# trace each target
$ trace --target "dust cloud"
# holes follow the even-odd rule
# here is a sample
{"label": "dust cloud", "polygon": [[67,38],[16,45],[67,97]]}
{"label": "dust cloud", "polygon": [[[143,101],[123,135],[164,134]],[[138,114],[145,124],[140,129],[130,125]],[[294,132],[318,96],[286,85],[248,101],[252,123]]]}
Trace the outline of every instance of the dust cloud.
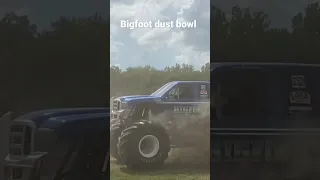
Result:
{"label": "dust cloud", "polygon": [[[172,148],[169,153],[169,157],[167,160],[167,164],[181,164],[198,165],[206,169],[206,168],[210,169],[210,105],[208,104],[198,106],[198,108],[202,110],[199,114],[193,115],[183,113],[174,115],[175,118],[171,121],[168,121],[169,114],[163,113],[157,115],[150,118],[152,122],[156,123],[160,123],[169,132],[175,132],[179,137],[184,138],[180,140],[186,141],[193,144],[191,147],[181,148]],[[175,134],[172,135],[175,136]]]}

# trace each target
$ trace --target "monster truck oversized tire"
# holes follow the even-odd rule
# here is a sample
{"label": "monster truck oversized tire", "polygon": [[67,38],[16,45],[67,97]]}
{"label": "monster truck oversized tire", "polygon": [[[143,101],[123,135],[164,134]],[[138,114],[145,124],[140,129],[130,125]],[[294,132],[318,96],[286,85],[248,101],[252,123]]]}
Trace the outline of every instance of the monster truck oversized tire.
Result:
{"label": "monster truck oversized tire", "polygon": [[120,138],[121,133],[125,128],[124,126],[120,124],[120,120],[119,122],[113,123],[113,124],[110,128],[110,155],[115,158],[119,163],[120,161],[120,157],[118,151],[118,145],[117,147],[119,136]]}
{"label": "monster truck oversized tire", "polygon": [[121,158],[122,162],[126,165],[128,169],[144,169],[157,168],[164,164],[164,162],[167,158],[170,150],[170,141],[168,136],[165,131],[161,126],[146,122],[142,122],[140,123],[136,123],[132,126],[124,130],[120,136],[118,145],[119,151],[119,155]]}

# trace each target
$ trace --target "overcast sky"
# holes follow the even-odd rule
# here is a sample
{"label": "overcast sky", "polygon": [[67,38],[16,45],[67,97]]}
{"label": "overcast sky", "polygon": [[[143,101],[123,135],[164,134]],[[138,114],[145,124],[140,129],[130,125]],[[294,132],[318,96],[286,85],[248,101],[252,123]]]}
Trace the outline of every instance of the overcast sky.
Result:
{"label": "overcast sky", "polygon": [[[12,11],[21,14],[25,14],[29,15],[31,21],[36,24],[41,28],[45,28],[49,26],[50,20],[54,20],[61,16],[88,16],[97,11],[106,18],[107,18],[110,11],[111,19],[111,43],[111,64],[118,65],[124,69],[131,66],[146,65],[151,65],[160,69],[176,63],[186,63],[195,65],[197,68],[209,61],[209,51],[210,47],[209,38],[209,0],[111,0],[111,9],[107,8],[110,1],[102,0],[2,0],[0,3],[0,15]],[[225,11],[230,12],[232,6],[238,5],[241,7],[250,7],[254,10],[262,10],[269,14],[273,27],[290,27],[291,19],[297,12],[302,12],[307,5],[315,0],[211,0],[211,3]],[[171,20],[175,21],[177,19],[189,21],[197,20],[197,28],[193,29],[160,28],[144,29],[143,28],[131,30],[120,28],[120,20],[139,20],[144,21],[153,20]]]}
{"label": "overcast sky", "polygon": [[[111,0],[111,64],[118,65],[123,68],[140,65],[150,65],[155,67],[161,69],[169,65],[173,65],[177,63],[185,63],[194,65],[198,69],[207,62],[209,62],[210,37],[209,0],[134,0],[128,1]],[[181,20],[190,21],[197,20],[197,27],[192,29],[164,28],[139,28],[132,30],[120,28],[120,21],[123,20],[135,21],[133,20],[148,21],[176,21],[177,19]]]}

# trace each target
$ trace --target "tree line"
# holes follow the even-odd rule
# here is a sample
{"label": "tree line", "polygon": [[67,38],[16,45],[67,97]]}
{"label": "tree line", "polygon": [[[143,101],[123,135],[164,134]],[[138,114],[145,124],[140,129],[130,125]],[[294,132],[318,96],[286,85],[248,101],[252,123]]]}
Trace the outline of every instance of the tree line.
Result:
{"label": "tree line", "polygon": [[291,19],[291,28],[287,29],[285,28],[279,29],[270,27],[271,22],[268,18],[268,14],[261,11],[255,12],[248,8],[240,8],[236,6],[231,9],[230,17],[227,19],[227,14],[218,8],[213,6],[211,8],[211,56],[210,58],[212,62],[232,62],[236,61],[241,62],[246,61],[253,62],[278,62],[301,63],[313,63],[318,64],[319,60],[318,51],[320,47],[320,7],[318,2],[307,5],[304,12],[299,12]]}
{"label": "tree line", "polygon": [[194,65],[182,64],[177,64],[174,66],[168,66],[161,70],[155,68],[150,66],[138,67],[130,67],[125,70],[121,70],[119,67],[113,66],[110,67],[110,96],[135,95],[146,95],[150,94],[159,88],[166,83],[171,81],[184,80],[193,80],[210,81],[210,63],[206,63],[208,64],[203,65],[200,70],[195,70]]}

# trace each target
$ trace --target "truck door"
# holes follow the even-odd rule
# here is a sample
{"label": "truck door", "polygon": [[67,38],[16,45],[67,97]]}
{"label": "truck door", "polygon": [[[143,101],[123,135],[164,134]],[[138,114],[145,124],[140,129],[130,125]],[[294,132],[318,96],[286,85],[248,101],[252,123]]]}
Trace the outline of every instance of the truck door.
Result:
{"label": "truck door", "polygon": [[167,108],[169,108],[171,112],[172,116],[173,119],[180,118],[181,115],[185,115],[188,114],[190,115],[195,113],[197,109],[193,109],[196,107],[198,99],[196,95],[197,91],[196,87],[194,84],[188,83],[184,83],[182,84],[178,84],[173,88],[169,91],[168,98],[167,103],[166,101]]}
{"label": "truck door", "polygon": [[[209,99],[205,100],[207,95],[209,98],[209,92],[206,88],[209,88],[206,86],[200,86],[199,84],[191,83],[181,83],[183,84],[178,84],[173,88],[169,92],[167,101],[163,103],[166,107],[167,111],[168,127],[171,127],[171,131],[169,131],[173,138],[172,141],[179,142],[184,142],[180,139],[185,137],[182,132],[186,132],[187,126],[190,126],[193,122],[197,121],[197,119],[201,112],[201,106],[198,104],[205,103],[209,103]],[[200,92],[203,94],[200,96]],[[172,144],[177,144],[176,142]],[[201,103],[200,101],[201,98]]]}

